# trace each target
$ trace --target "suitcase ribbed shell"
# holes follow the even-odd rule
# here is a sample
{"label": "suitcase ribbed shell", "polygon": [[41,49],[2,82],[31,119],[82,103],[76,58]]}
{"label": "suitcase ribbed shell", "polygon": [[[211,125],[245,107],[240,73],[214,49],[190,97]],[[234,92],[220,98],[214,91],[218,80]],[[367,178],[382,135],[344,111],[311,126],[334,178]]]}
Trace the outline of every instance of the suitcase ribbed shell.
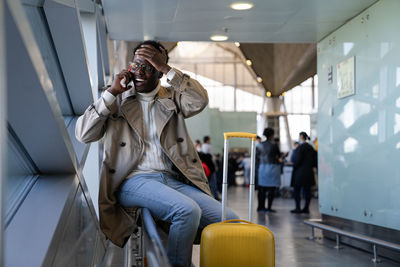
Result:
{"label": "suitcase ribbed shell", "polygon": [[[234,267],[273,267],[275,260],[275,252],[274,237],[271,231],[266,227],[243,220],[231,220],[223,222],[212,224],[208,226],[203,230],[201,238],[200,255],[200,267],[221,267],[225,266]],[[231,223],[235,221],[245,222],[243,223]]]}

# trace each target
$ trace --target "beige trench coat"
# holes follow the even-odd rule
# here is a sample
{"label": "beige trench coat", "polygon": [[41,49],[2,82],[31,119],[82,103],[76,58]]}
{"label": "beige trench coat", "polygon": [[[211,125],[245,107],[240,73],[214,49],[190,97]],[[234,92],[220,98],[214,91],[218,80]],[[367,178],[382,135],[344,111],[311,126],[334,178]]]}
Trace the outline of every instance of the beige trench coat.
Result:
{"label": "beige trench coat", "polygon": [[[132,89],[117,96],[116,101],[108,108],[102,98],[93,103],[77,121],[75,134],[78,140],[85,143],[92,142],[102,139],[104,146],[104,153],[100,179],[99,200],[100,226],[105,235],[116,245],[123,247],[136,226],[134,221],[118,203],[115,193],[128,174],[136,168],[144,152],[142,107],[140,103],[136,98],[135,91]],[[168,88],[161,87],[155,99],[154,107],[157,132],[163,151],[180,171],[184,180],[191,182],[206,194],[211,194],[207,179],[204,173],[201,162],[187,131],[184,119],[197,114],[203,110],[208,103],[208,95],[206,90],[196,81],[174,69],[176,73],[173,79],[168,83],[172,86]]]}

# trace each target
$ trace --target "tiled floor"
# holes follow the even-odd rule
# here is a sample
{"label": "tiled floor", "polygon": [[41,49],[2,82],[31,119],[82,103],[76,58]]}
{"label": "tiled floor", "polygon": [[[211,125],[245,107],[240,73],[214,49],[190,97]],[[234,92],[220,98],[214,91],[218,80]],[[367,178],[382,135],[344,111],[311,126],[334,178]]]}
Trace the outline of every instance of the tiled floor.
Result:
{"label": "tiled floor", "polygon": [[[376,266],[381,267],[396,266],[400,266],[399,264],[383,258],[381,263],[375,264],[371,262],[372,254],[353,248],[346,246],[339,250],[334,249],[335,243],[336,242],[321,238],[321,232],[316,229],[317,240],[313,241],[307,239],[311,232],[310,227],[305,225],[302,221],[308,218],[319,218],[318,207],[318,199],[313,199],[311,205],[311,211],[310,215],[299,214],[291,214],[290,210],[294,208],[294,201],[290,199],[276,198],[272,208],[276,210],[276,213],[256,213],[256,219],[257,223],[267,226],[275,235],[276,249],[276,267],[347,267]],[[232,208],[241,218],[248,219],[248,189],[243,187],[234,187],[228,189],[228,206]],[[199,266],[199,246],[195,246],[193,253],[193,262],[195,266]]]}

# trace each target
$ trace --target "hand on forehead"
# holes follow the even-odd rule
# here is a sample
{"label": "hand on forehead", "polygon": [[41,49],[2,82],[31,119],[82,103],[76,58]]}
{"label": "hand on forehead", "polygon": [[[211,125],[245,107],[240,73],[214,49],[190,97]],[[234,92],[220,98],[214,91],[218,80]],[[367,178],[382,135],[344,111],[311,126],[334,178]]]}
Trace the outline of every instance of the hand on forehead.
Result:
{"label": "hand on forehead", "polygon": [[[159,50],[152,45],[146,44],[142,44],[144,45],[141,45],[139,49],[148,49],[156,52],[160,52]],[[162,47],[159,48],[162,49]]]}
{"label": "hand on forehead", "polygon": [[140,60],[138,61],[144,60],[148,63],[149,63],[159,71],[162,69],[165,69],[165,67],[167,60],[168,59],[166,50],[161,47],[160,46],[160,50],[152,45],[148,44],[142,44],[135,52],[135,53],[134,57],[138,59]]}
{"label": "hand on forehead", "polygon": [[160,53],[156,48],[150,45],[142,45],[136,50],[135,55],[140,56],[149,55],[153,55],[157,53]]}
{"label": "hand on forehead", "polygon": [[158,54],[163,54],[161,55],[166,56],[166,52],[161,46],[160,49],[162,51],[161,53],[158,49],[151,45],[145,44],[143,44],[136,50],[135,55],[142,56],[146,57],[147,56],[152,58],[153,57]]}

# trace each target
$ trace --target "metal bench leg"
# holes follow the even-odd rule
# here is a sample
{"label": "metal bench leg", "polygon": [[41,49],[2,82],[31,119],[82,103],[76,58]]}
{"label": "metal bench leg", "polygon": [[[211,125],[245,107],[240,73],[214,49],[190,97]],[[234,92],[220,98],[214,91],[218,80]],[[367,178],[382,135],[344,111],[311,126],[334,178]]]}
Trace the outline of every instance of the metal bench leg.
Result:
{"label": "metal bench leg", "polygon": [[375,263],[379,263],[383,261],[382,260],[378,258],[377,251],[377,249],[376,244],[373,244],[373,250],[374,258],[370,260]]}
{"label": "metal bench leg", "polygon": [[132,266],[136,267],[143,266],[143,244],[142,227],[139,227],[137,233],[134,233],[133,235],[134,239],[133,237],[132,254],[133,254],[132,261]]}
{"label": "metal bench leg", "polygon": [[338,250],[343,248],[344,247],[340,246],[340,238],[339,234],[336,234],[336,246],[334,246],[335,249],[339,249]]}
{"label": "metal bench leg", "polygon": [[311,236],[309,236],[309,240],[314,240],[315,239],[314,228],[315,227],[311,226]]}
{"label": "metal bench leg", "polygon": [[125,256],[124,261],[124,266],[127,267],[131,267],[132,265],[132,252],[131,241],[132,235],[128,240],[124,248],[124,252]]}

